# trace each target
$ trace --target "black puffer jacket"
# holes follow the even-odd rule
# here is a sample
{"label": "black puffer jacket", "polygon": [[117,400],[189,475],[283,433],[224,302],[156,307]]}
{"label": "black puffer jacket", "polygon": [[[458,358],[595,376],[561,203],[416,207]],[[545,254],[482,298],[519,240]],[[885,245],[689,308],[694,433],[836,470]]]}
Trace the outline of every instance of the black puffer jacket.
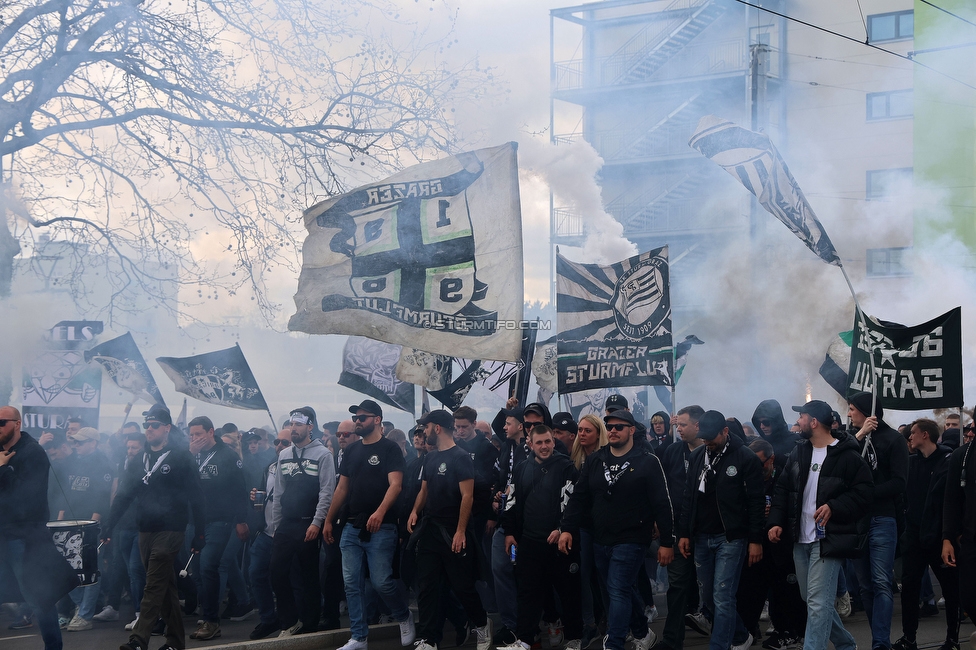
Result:
{"label": "black puffer jacket", "polygon": [[[869,435],[877,457],[877,467],[872,470],[874,485],[874,498],[870,512],[871,516],[896,517],[903,511],[907,481],[909,456],[906,440],[901,434],[879,418],[878,428]],[[859,443],[863,457],[867,438]]]}
{"label": "black puffer jacket", "polygon": [[[826,526],[826,536],[821,542],[822,557],[845,558],[859,557],[866,543],[869,521],[868,516],[873,496],[873,482],[870,469],[860,455],[860,450],[855,438],[845,433],[840,433],[837,444],[828,447],[818,483],[816,503],[818,508],[825,504],[831,508],[831,516]],[[808,479],[813,447],[810,441],[801,439],[788,457],[784,469],[777,482],[768,523],[768,527],[781,526],[784,531],[784,539],[779,543],[792,543],[800,538],[801,517],[804,488]]]}
{"label": "black puffer jacket", "polygon": [[[796,433],[790,431],[790,427],[785,420],[781,406],[776,399],[769,399],[761,402],[756,408],[751,420],[758,435],[767,440],[773,447],[775,456],[774,465],[780,472],[786,464],[786,460],[800,438]],[[763,418],[772,421],[772,429],[769,435],[764,434],[759,423]]]}
{"label": "black puffer jacket", "polygon": [[926,458],[918,452],[908,458],[908,485],[906,507],[906,529],[901,538],[903,553],[910,551],[915,552],[926,550],[932,551],[941,549],[943,507],[946,489],[946,480],[951,450],[947,447],[940,445]]}

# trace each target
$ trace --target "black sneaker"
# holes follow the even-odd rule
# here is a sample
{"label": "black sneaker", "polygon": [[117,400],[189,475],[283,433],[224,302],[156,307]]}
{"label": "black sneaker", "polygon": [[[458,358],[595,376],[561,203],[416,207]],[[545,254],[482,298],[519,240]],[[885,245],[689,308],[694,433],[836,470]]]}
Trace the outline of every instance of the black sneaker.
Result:
{"label": "black sneaker", "polygon": [[781,635],[778,631],[774,631],[773,633],[762,642],[761,647],[767,650],[779,650],[780,648],[779,644]]}
{"label": "black sneaker", "polygon": [[939,609],[937,604],[933,603],[925,603],[920,606],[919,611],[919,618],[935,616],[939,614]]}
{"label": "black sneaker", "polygon": [[151,632],[151,636],[161,636],[165,634],[166,626],[164,620],[160,618],[153,627]]}
{"label": "black sneaker", "polygon": [[281,629],[279,624],[275,623],[273,624],[259,623],[250,634],[249,637],[252,640],[257,640],[265,638]]}
{"label": "black sneaker", "polygon": [[467,622],[461,627],[456,627],[456,647],[461,647],[467,642],[471,634],[472,629],[469,622]]}
{"label": "black sneaker", "polygon": [[18,620],[12,623],[8,626],[8,630],[19,630],[31,628],[33,626],[31,617],[27,616],[23,616]]}
{"label": "black sneaker", "polygon": [[903,635],[900,639],[892,644],[892,650],[918,650],[917,642],[914,640],[909,640]]}
{"label": "black sneaker", "polygon": [[504,626],[496,632],[492,640],[492,644],[496,647],[509,646],[518,642],[519,640],[515,632]]}
{"label": "black sneaker", "polygon": [[120,646],[118,650],[146,650],[137,640],[133,638],[126,643]]}

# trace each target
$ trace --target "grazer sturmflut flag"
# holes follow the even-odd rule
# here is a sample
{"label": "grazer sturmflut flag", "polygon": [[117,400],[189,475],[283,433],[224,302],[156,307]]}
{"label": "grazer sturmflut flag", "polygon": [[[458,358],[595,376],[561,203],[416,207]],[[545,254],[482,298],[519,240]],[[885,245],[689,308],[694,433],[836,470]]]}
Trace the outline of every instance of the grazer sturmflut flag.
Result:
{"label": "grazer sturmflut flag", "polygon": [[256,410],[268,410],[267,404],[239,345],[234,347],[184,358],[160,357],[155,359],[174,383],[177,391],[201,401],[233,408]]}
{"label": "grazer sturmflut flag", "polygon": [[864,320],[856,316],[848,377],[847,396],[859,391],[873,391],[870,355],[874,353],[874,370],[880,402],[885,409],[898,410],[925,410],[933,408],[956,407],[963,405],[962,347],[961,342],[961,308],[958,307],[925,323],[912,327],[880,321],[867,315]]}
{"label": "grazer sturmflut flag", "polygon": [[571,262],[557,253],[558,381],[561,394],[604,388],[616,388],[624,386],[673,385],[672,327],[669,288],[668,247],[661,247],[607,266]]}
{"label": "grazer sturmflut flag", "polygon": [[96,361],[102,366],[115,384],[135,397],[143,399],[150,403],[166,405],[149,368],[130,333],[126,334],[105,342],[85,351],[86,362]]}
{"label": "grazer sturmflut flag", "polygon": [[338,380],[339,384],[401,410],[414,414],[415,391],[414,385],[398,378],[396,372],[398,361],[401,355],[401,346],[386,343],[362,337],[349,337],[344,347],[342,371]]}
{"label": "grazer sturmflut flag", "polygon": [[701,119],[689,144],[741,182],[755,196],[764,208],[782,222],[825,262],[838,266],[842,264],[832,243],[778,151],[766,135],[754,132],[712,115],[707,115]]}
{"label": "grazer sturmflut flag", "polygon": [[316,334],[358,335],[450,357],[518,361],[521,349],[521,331],[508,325],[522,321],[523,293],[521,220],[515,142],[413,166],[381,182],[364,186],[309,208],[303,215],[308,234],[303,247],[303,266],[295,299],[297,311],[289,321],[289,329]]}

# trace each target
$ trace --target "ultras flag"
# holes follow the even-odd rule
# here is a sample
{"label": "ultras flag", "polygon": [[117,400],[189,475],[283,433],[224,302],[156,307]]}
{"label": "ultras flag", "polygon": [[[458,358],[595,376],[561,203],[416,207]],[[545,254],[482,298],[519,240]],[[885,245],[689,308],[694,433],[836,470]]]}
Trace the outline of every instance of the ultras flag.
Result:
{"label": "ultras flag", "polygon": [[309,208],[303,216],[308,233],[303,249],[303,266],[295,299],[297,310],[289,322],[289,329],[311,333],[359,335],[440,355],[517,362],[521,348],[521,331],[508,325],[521,321],[523,310],[522,236],[515,142],[413,166],[381,182],[362,187]]}
{"label": "ultras flag", "polygon": [[601,388],[615,388],[627,386],[673,385],[673,346],[669,284],[668,248],[662,247],[607,266],[571,262],[557,253],[558,379],[560,393],[565,394]]}
{"label": "ultras flag", "polygon": [[84,353],[86,362],[97,361],[104,369],[115,384],[129,393],[150,403],[166,405],[150,370],[130,333],[123,335],[95,346]]}
{"label": "ultras flag", "polygon": [[784,224],[826,263],[841,267],[841,261],[834,247],[780,154],[766,135],[754,132],[712,115],[707,115],[701,119],[689,143],[694,148],[728,172],[756,196],[761,205]]}
{"label": "ultras flag", "polygon": [[201,401],[233,408],[256,410],[268,410],[267,404],[239,345],[234,347],[184,358],[160,357],[155,359],[174,383],[177,391]]}
{"label": "ultras flag", "polygon": [[415,392],[414,385],[398,378],[396,372],[398,360],[401,356],[401,346],[386,343],[362,337],[349,337],[344,345],[342,368],[338,383],[357,392],[367,395],[384,403],[412,414],[414,413]]}

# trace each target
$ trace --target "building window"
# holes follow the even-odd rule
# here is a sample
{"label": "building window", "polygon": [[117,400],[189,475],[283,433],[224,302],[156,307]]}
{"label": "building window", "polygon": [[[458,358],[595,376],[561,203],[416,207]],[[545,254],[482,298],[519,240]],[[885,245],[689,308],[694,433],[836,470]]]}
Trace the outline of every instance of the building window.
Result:
{"label": "building window", "polygon": [[896,169],[870,170],[866,172],[866,187],[865,198],[869,201],[889,200],[907,197],[911,195],[913,180],[913,168],[897,168]]}
{"label": "building window", "polygon": [[876,120],[911,117],[913,113],[913,90],[900,90],[875,93],[868,93],[866,97],[866,114],[867,120]]}
{"label": "building window", "polygon": [[872,43],[913,38],[914,18],[912,10],[870,15],[867,20],[868,41]]}
{"label": "building window", "polygon": [[901,247],[898,248],[867,249],[867,256],[866,261],[868,277],[888,277],[907,276],[912,274],[907,265],[911,247]]}

